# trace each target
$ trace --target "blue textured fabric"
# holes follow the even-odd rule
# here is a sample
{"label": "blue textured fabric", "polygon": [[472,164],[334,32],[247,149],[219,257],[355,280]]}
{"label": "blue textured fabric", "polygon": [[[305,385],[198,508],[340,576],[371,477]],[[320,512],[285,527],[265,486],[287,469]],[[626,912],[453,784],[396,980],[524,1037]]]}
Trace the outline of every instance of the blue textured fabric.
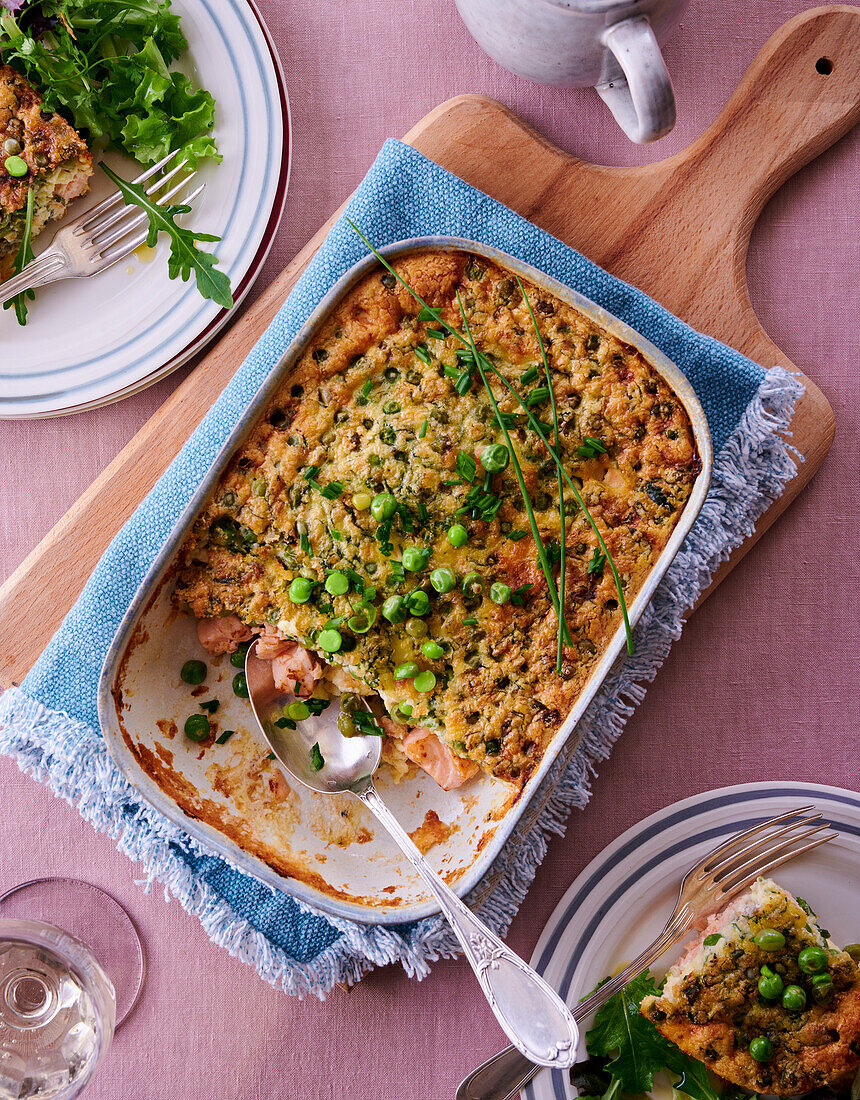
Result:
{"label": "blue textured fabric", "polygon": [[[764,476],[786,456],[776,445],[772,456],[762,449],[778,426],[758,410],[756,445],[735,438],[766,378],[766,371],[728,347],[691,329],[641,292],[617,280],[568,247],[399,142],[388,141],[349,205],[348,215],[377,246],[417,236],[443,233],[480,240],[527,261],[591,298],[650,339],[682,369],[693,384],[706,411],[717,453],[732,438],[738,455],[728,473],[743,475],[744,452],[759,447],[760,488],[752,487],[745,509],[731,513],[731,502],[719,514],[727,529],[707,532],[708,562],[696,557],[686,567],[703,584],[711,567],[752,525],[763,493],[775,495],[788,475],[787,467]],[[2,751],[15,752],[27,768],[43,777],[59,747],[44,735],[40,742],[35,731],[50,723],[42,710],[21,718],[22,696],[70,717],[62,727],[64,759],[92,749],[93,731],[97,731],[96,687],[105,653],[134,593],[171,528],[245,406],[287,348],[301,324],[336,279],[367,251],[343,218],[338,221],[278,315],[174,462],[109,547],[78,601],[23,684],[23,695],[16,698],[18,732],[14,744],[7,739]],[[299,966],[356,950],[347,922],[331,921],[229,867],[223,860],[207,854],[177,830],[163,829],[159,835],[169,838],[168,847],[185,882],[206,887],[206,897],[223,902],[232,920],[242,921]],[[421,925],[386,931],[386,958],[399,958],[400,946],[413,952],[422,935]],[[543,853],[539,844],[529,869],[521,871],[522,885],[509,896],[497,923],[508,923]],[[576,791],[585,791],[589,764],[608,752],[612,737],[608,733],[579,770]],[[130,787],[119,797],[132,831],[143,813]],[[297,991],[326,989],[343,968],[315,981],[314,973]],[[654,642],[646,675],[652,676],[670,642]],[[675,608],[665,636],[678,636],[682,608]],[[146,832],[140,823],[140,843],[125,848],[138,859],[146,848]],[[248,957],[264,973],[259,939]],[[783,390],[796,396],[788,379],[773,388],[775,403]],[[76,792],[66,790],[54,775],[54,788],[73,800]],[[695,590],[691,588],[675,598],[680,606]],[[410,965],[420,969],[414,953]],[[210,931],[221,942],[234,943]]]}

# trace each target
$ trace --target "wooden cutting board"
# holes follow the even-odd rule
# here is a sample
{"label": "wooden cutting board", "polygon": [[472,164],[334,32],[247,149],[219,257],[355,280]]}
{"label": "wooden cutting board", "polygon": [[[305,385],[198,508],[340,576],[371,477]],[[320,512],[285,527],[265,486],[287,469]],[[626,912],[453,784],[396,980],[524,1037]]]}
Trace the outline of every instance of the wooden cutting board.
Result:
{"label": "wooden cutting board", "polygon": [[[834,4],[804,12],[783,26],[764,46],[719,118],[690,148],[664,161],[641,168],[609,168],[583,163],[552,146],[499,104],[479,96],[460,96],[439,106],[411,130],[404,139],[439,164],[504,203],[620,277],[641,288],[692,326],[733,346],[757,362],[798,370],[765,334],[752,309],[746,285],[746,256],[751,230],[766,201],[786,179],[848,131],[860,116],[860,7]],[[286,269],[217,344],[0,589],[0,685],[19,683],[70,608],[105,547],[168,465],[270,321],[333,223],[334,214]],[[809,481],[831,445],[835,424],[829,403],[808,378],[792,421],[792,442],[804,459],[782,497],[762,517],[755,533],[719,572],[716,585]]]}

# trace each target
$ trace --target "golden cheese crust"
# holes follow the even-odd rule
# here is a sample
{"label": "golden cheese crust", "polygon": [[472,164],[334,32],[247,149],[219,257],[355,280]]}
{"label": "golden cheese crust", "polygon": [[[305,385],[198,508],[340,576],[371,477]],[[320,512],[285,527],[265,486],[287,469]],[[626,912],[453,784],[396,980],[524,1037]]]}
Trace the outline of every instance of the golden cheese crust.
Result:
{"label": "golden cheese crust", "polygon": [[[41,97],[24,77],[7,65],[0,67],[0,203],[0,257],[15,250],[23,232],[24,212],[28,191],[34,187],[34,236],[49,221],[61,217],[69,201],[85,192],[93,170],[92,159],[85,143],[65,119],[57,113],[43,110]],[[19,156],[27,165],[27,174],[21,177],[13,176],[5,167],[5,160],[12,155]]]}
{"label": "golden cheese crust", "polygon": [[[463,394],[456,389],[463,345],[441,328],[382,267],[364,278],[334,312],[287,379],[246,445],[235,455],[185,545],[174,599],[200,619],[234,613],[250,625],[277,624],[285,634],[320,652],[319,631],[331,624],[343,634],[343,648],[325,657],[378,691],[392,714],[398,703],[413,707],[408,723],[433,729],[457,754],[472,759],[498,778],[522,787],[574,703],[622,619],[611,570],[599,560],[597,539],[569,492],[565,493],[566,575],[565,612],[570,635],[560,675],[556,673],[556,621],[512,465],[485,478],[479,459],[482,447],[505,442],[480,378]],[[701,469],[692,427],[681,401],[642,355],[554,296],[526,284],[551,366],[560,427],[558,447],[615,560],[629,605],[667,543]],[[511,273],[481,257],[441,250],[416,253],[397,261],[397,271],[450,325],[460,328],[459,293],[476,343],[523,395],[531,395],[538,420],[552,421],[540,352],[526,304]],[[557,470],[513,398],[494,377],[492,391],[506,419],[543,538],[557,561],[561,528]],[[390,622],[379,612],[386,598],[426,592],[430,610],[405,622]],[[395,679],[394,669],[410,661],[436,675],[431,691],[418,691],[411,678]],[[379,523],[367,506],[372,495],[390,492],[400,505],[390,521]],[[440,596],[428,576],[442,566],[454,570],[457,586]],[[330,596],[323,584],[331,570],[349,574],[350,593]],[[287,590],[299,575],[315,582],[312,597],[293,604]],[[427,568],[411,573],[401,565],[405,548],[423,549]],[[494,581],[508,585],[515,597],[501,605],[488,597]],[[453,547],[447,533],[456,522],[468,529],[466,545]],[[374,621],[365,631],[350,627],[362,602]],[[442,657],[429,660],[420,647],[430,638],[444,647]],[[477,572],[484,587],[463,592],[463,578]],[[606,453],[591,453],[585,437],[599,440]]]}
{"label": "golden cheese crust", "polygon": [[[817,1088],[848,1089],[860,1065],[860,970],[848,954],[833,947],[819,927],[815,917],[771,880],[761,880],[707,928],[701,939],[669,973],[662,995],[644,999],[640,1010],[664,1036],[726,1080],[759,1093],[795,1096]],[[785,987],[796,985],[806,992],[806,1008],[796,1012],[784,1007],[779,997],[767,1001],[757,988],[763,965],[779,975]],[[808,947],[821,948],[827,955],[826,968],[813,977],[797,964],[800,952]],[[783,933],[784,947],[765,951],[753,938],[765,928]],[[750,1043],[762,1035],[772,1043],[773,1056],[761,1062],[751,1056]],[[813,978],[829,975],[833,985],[825,1001],[815,1001]]]}

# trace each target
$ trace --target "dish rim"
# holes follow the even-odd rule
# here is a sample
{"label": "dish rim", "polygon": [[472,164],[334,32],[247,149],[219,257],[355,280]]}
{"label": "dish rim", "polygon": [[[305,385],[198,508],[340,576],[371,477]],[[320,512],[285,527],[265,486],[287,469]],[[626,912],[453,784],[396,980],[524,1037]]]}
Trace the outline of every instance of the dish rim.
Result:
{"label": "dish rim", "polygon": [[[98,716],[108,751],[125,778],[144,798],[193,839],[210,847],[235,868],[332,916],[368,924],[391,925],[416,921],[440,912],[434,901],[393,909],[370,907],[334,898],[298,880],[286,878],[209,825],[187,815],[142,769],[116,728],[118,721],[112,690],[139,618],[157,593],[191,527],[232,456],[250,434],[287,373],[295,365],[333,309],[379,262],[372,252],[353,264],[328,290],[298,330],[293,340],[245,407],[170,532],[146,574],[120,624],[105,657],[98,688]],[[462,251],[482,256],[521,276],[576,308],[619,339],[638,350],[671,387],[689,415],[702,466],[676,526],[629,610],[630,626],[635,627],[696,520],[707,495],[713,467],[713,450],[708,423],[700,402],[686,376],[663,352],[624,322],[571,287],[510,254],[480,242],[445,234],[399,240],[377,250],[391,262],[408,253],[433,250]],[[493,863],[525,815],[533,823],[545,804],[550,791],[535,809],[530,806],[550,768],[565,750],[576,727],[626,646],[624,623],[620,623],[581,693],[548,745],[537,768],[493,832],[492,838],[453,887],[460,897],[471,893],[491,871]]]}

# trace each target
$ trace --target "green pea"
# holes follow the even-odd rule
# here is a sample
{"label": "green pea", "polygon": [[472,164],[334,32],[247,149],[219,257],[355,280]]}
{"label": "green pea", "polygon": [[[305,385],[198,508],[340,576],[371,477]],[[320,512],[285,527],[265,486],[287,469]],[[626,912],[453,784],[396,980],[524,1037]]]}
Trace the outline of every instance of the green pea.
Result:
{"label": "green pea", "polygon": [[387,381],[392,382],[396,381],[400,377],[400,372],[396,368],[390,367],[384,371],[384,376]]}
{"label": "green pea", "polygon": [[803,972],[809,974],[816,974],[824,970],[827,965],[827,953],[822,948],[815,946],[811,946],[803,949],[798,956],[798,965]]}
{"label": "green pea", "polygon": [[349,579],[343,572],[335,571],[328,575],[325,582],[325,588],[328,593],[332,595],[345,595],[349,590],[350,584]]}
{"label": "green pea", "polygon": [[380,523],[392,517],[396,511],[397,505],[396,499],[391,493],[383,492],[375,496],[372,501],[370,506],[373,517]]}
{"label": "green pea", "polygon": [[768,1000],[774,1000],[778,998],[783,991],[784,985],[782,978],[768,967],[765,966],[761,968],[761,976],[758,982],[758,990],[762,997]]}
{"label": "green pea", "polygon": [[479,455],[480,462],[485,471],[492,473],[499,472],[505,470],[509,462],[509,452],[507,447],[503,444],[492,444],[483,448]]}
{"label": "green pea", "polygon": [[417,589],[407,595],[405,602],[406,607],[411,614],[417,616],[423,616],[429,614],[430,608],[430,603],[429,596],[423,590]]}
{"label": "green pea", "polygon": [[447,567],[440,567],[432,571],[429,578],[432,586],[438,593],[444,594],[452,590],[456,585],[456,577],[454,571]]}
{"label": "green pea", "polygon": [[412,715],[414,709],[412,705],[404,702],[399,702],[394,709],[394,717],[399,720],[405,721]]}
{"label": "green pea", "polygon": [[265,479],[261,478],[254,478],[251,483],[251,488],[254,495],[261,497],[265,496],[267,487]]}
{"label": "green pea", "polygon": [[486,755],[499,755],[501,751],[501,742],[497,739],[491,739],[486,741],[485,746],[485,751]]}
{"label": "green pea", "polygon": [[248,641],[240,644],[235,652],[230,655],[230,664],[235,668],[244,668],[246,655],[252,642]]}
{"label": "green pea", "polygon": [[779,950],[785,946],[785,938],[783,934],[775,929],[765,928],[758,932],[753,938],[755,944],[766,951],[775,951]]}
{"label": "green pea", "polygon": [[426,568],[429,561],[430,551],[426,548],[408,547],[403,550],[402,559],[403,568],[411,572],[418,572]]}
{"label": "green pea", "polygon": [[822,1003],[826,1001],[833,995],[835,988],[833,981],[829,974],[821,974],[812,978],[812,998],[818,1003]]}
{"label": "green pea", "polygon": [[429,670],[424,670],[415,677],[413,683],[416,690],[421,693],[428,693],[433,690],[436,684],[436,677],[435,673]]}
{"label": "green pea", "polygon": [[366,492],[359,492],[353,495],[352,500],[353,506],[359,511],[367,510],[371,506],[372,498],[370,494]]}
{"label": "green pea", "polygon": [[384,618],[393,623],[404,622],[408,617],[408,610],[406,606],[406,602],[402,596],[394,595],[387,598],[384,602],[381,610]]}
{"label": "green pea", "polygon": [[436,660],[442,658],[444,654],[444,649],[439,643],[429,640],[422,645],[422,652],[425,657],[431,660]]}
{"label": "green pea", "polygon": [[350,692],[346,692],[340,695],[339,700],[341,710],[351,714],[363,706],[362,698],[357,694]]}
{"label": "green pea", "polygon": [[463,546],[468,541],[468,533],[465,527],[461,524],[455,524],[448,530],[448,538],[451,544],[456,548]]}
{"label": "green pea", "polygon": [[312,593],[314,585],[312,581],[304,577],[296,577],[292,581],[288,590],[288,594],[291,601],[298,604],[304,603],[308,601]]}
{"label": "green pea", "polygon": [[491,585],[490,592],[490,597],[492,601],[500,605],[504,605],[510,600],[512,593],[510,586],[501,582],[496,582]]}
{"label": "green pea", "polygon": [[199,685],[204,681],[207,671],[207,667],[204,662],[197,660],[189,660],[184,663],[180,672],[180,677],[183,682],[193,685]]}
{"label": "green pea", "polygon": [[784,1008],[791,1011],[801,1011],[806,1007],[807,1001],[806,994],[802,987],[795,985],[789,985],[783,990],[781,1001]]}
{"label": "green pea", "polygon": [[193,714],[186,719],[184,726],[184,732],[186,737],[195,742],[201,742],[207,739],[210,733],[210,725],[209,720],[204,714]]}
{"label": "green pea", "polygon": [[395,414],[401,411],[401,406],[396,400],[391,400],[383,403],[383,412],[387,414]]}
{"label": "green pea", "polygon": [[482,593],[485,583],[481,575],[475,572],[469,572],[464,578],[462,584],[462,591],[465,596],[470,597],[478,596]]}
{"label": "green pea", "polygon": [[335,653],[341,649],[343,642],[342,637],[338,630],[331,628],[326,628],[321,631],[317,639],[320,647],[325,653]]}
{"label": "green pea", "polygon": [[308,718],[310,714],[310,710],[306,703],[302,702],[296,702],[289,704],[286,708],[286,716],[294,721],[301,721]]}
{"label": "green pea", "polygon": [[758,1036],[751,1041],[749,1049],[750,1054],[753,1059],[759,1062],[766,1062],[770,1060],[773,1054],[773,1046],[770,1040],[765,1036]]}
{"label": "green pea", "polygon": [[367,457],[367,461],[369,465],[373,467],[377,467],[381,465],[383,460],[379,455],[373,454],[369,454]]}
{"label": "green pea", "polygon": [[338,717],[337,724],[339,731],[344,737],[351,737],[355,736],[357,731],[353,719],[346,713],[342,712]]}
{"label": "green pea", "polygon": [[249,698],[249,692],[245,672],[241,671],[234,676],[232,682],[232,688],[235,695],[241,698]]}
{"label": "green pea", "polygon": [[395,680],[399,681],[407,679],[413,679],[420,671],[420,667],[415,661],[409,661],[396,666],[393,673]]}
{"label": "green pea", "polygon": [[375,607],[367,605],[359,609],[357,613],[349,618],[347,624],[350,630],[356,634],[364,634],[368,632],[376,621],[377,615],[377,611]]}
{"label": "green pea", "polygon": [[407,634],[414,638],[420,638],[426,636],[428,629],[427,625],[421,618],[410,618],[405,627]]}
{"label": "green pea", "polygon": [[17,155],[13,155],[6,158],[4,162],[4,166],[9,175],[13,177],[20,178],[26,176],[28,172],[28,168],[24,159]]}

